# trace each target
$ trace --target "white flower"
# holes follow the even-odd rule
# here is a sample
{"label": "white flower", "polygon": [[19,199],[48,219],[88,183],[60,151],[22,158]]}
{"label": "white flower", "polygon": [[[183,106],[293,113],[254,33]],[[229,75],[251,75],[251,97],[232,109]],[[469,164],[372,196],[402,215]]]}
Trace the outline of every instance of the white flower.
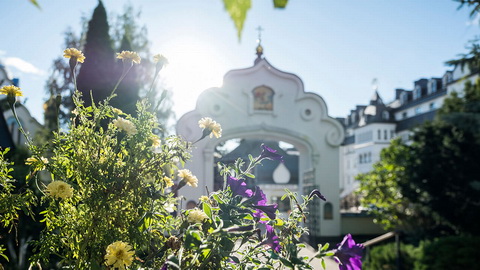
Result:
{"label": "white flower", "polygon": [[175,211],[176,209],[175,204],[171,203],[165,203],[164,208],[167,212],[171,213]]}
{"label": "white flower", "polygon": [[206,219],[209,217],[202,211],[198,209],[191,209],[188,214],[187,221],[190,223],[201,223]]}
{"label": "white flower", "polygon": [[133,135],[137,134],[137,130],[134,124],[130,121],[126,119],[119,117],[116,118],[118,119],[113,120],[113,124],[118,128],[126,132],[128,136],[129,135]]}

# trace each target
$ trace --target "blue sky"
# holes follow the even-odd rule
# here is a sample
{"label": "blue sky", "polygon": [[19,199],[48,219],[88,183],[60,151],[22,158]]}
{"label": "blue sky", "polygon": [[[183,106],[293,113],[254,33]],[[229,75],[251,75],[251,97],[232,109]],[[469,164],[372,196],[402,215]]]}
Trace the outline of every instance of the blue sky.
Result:
{"label": "blue sky", "polygon": [[[221,86],[223,75],[230,70],[249,67],[254,64],[257,33],[256,29],[260,24],[263,29],[262,40],[265,56],[272,65],[281,70],[296,74],[303,80],[306,91],[318,93],[327,102],[330,116],[339,117],[346,116],[355,105],[368,103],[373,92],[371,84],[374,77],[378,79],[379,93],[385,101],[391,101],[395,88],[411,89],[414,81],[423,77],[441,77],[445,71],[451,69],[443,63],[466,51],[465,44],[479,32],[479,25],[471,22],[467,8],[457,10],[458,4],[452,0],[291,0],[285,10],[274,9],[271,0],[252,0],[252,7],[248,13],[241,42],[237,39],[236,32],[221,0],[139,0],[130,2],[143,12],[139,23],[146,25],[152,45],[151,52],[164,54],[171,63],[161,74],[164,84],[173,94],[177,116],[194,109],[196,96],[208,87]],[[39,10],[25,0],[5,0],[0,2],[0,58],[14,77],[18,77],[27,100],[27,106],[39,121],[43,123],[42,104],[46,98],[44,86],[54,58],[63,53],[63,33],[70,25],[78,34],[82,15],[90,18],[98,0],[38,0],[43,9]],[[115,0],[103,0],[109,14],[122,12],[124,5],[129,1]]]}

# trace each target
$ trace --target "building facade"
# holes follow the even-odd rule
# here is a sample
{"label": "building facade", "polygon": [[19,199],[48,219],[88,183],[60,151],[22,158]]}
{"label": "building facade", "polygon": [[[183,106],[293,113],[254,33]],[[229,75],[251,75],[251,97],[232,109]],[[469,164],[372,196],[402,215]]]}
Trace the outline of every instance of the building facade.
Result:
{"label": "building facade", "polygon": [[423,78],[415,81],[411,90],[395,89],[395,100],[385,104],[376,90],[368,105],[357,105],[346,118],[337,118],[345,127],[346,138],[340,149],[340,197],[342,210],[348,212],[357,212],[361,210],[358,198],[353,192],[359,188],[359,182],[354,178],[359,174],[371,171],[374,163],[380,160],[380,151],[389,145],[391,139],[399,137],[407,143],[413,128],[425,122],[433,120],[437,111],[443,104],[445,98],[452,92],[462,93],[464,86],[467,81],[475,83],[479,76],[478,72],[474,72],[466,65],[462,66],[458,65],[452,70],[447,72],[440,78]]}

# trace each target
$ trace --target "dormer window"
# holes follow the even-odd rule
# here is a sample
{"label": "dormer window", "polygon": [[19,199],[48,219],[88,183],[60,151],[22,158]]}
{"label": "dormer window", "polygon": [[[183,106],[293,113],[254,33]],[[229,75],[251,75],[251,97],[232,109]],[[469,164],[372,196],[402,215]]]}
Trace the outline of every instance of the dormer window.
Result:
{"label": "dormer window", "polygon": [[434,79],[433,79],[429,82],[428,93],[431,94],[437,92],[437,81]]}
{"label": "dormer window", "polygon": [[402,104],[406,104],[408,101],[408,96],[407,92],[402,92],[400,96],[401,102]]}
{"label": "dormer window", "polygon": [[384,111],[382,114],[382,118],[385,120],[389,120],[389,112],[388,111]]}
{"label": "dormer window", "polygon": [[413,98],[415,99],[419,99],[421,96],[421,87],[420,85],[416,85],[415,90],[414,88]]}

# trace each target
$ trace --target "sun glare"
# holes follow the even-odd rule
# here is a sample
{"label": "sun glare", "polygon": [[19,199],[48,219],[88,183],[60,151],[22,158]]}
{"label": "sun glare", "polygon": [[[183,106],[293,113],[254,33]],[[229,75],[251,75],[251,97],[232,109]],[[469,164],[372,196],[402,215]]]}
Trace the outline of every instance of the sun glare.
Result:
{"label": "sun glare", "polygon": [[163,53],[168,59],[169,63],[161,75],[165,84],[166,88],[173,92],[174,110],[178,118],[187,112],[195,109],[195,105],[197,98],[202,91],[209,88],[221,86],[225,71],[222,64],[219,60],[220,56],[215,49],[215,46],[203,41],[190,37],[181,37],[171,40],[163,46],[165,49]]}

